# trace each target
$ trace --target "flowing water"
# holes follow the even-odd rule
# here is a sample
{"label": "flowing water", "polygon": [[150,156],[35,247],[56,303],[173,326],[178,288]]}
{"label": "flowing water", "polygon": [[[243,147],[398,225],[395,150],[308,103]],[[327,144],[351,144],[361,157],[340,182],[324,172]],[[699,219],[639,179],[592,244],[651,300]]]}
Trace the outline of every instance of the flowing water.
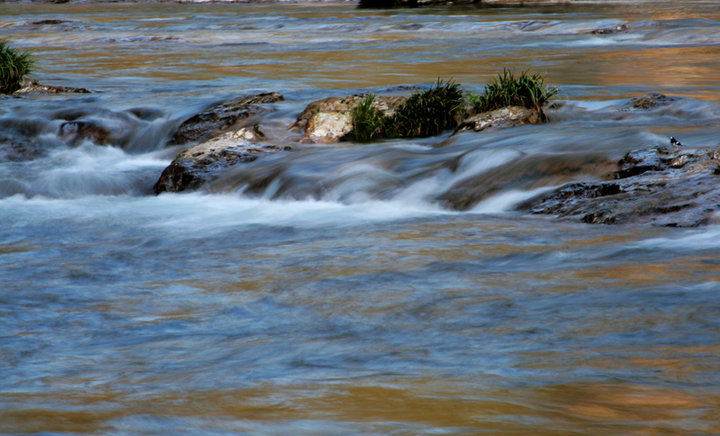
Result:
{"label": "flowing water", "polygon": [[[513,212],[514,204],[548,187],[594,174],[538,173],[514,164],[480,203],[465,213],[449,210],[437,199],[454,184],[523,158],[611,160],[634,148],[667,143],[670,134],[693,147],[720,146],[720,9],[716,1],[588,4],[533,7],[439,7],[404,10],[357,10],[353,4],[42,4],[0,3],[0,37],[34,53],[41,83],[90,88],[93,94],[0,98],[0,136],[5,143],[31,147],[30,157],[0,161],[0,432],[10,434],[572,434],[720,434],[720,225],[683,229],[636,226],[591,226]],[[301,133],[287,128],[310,100],[360,92],[399,93],[449,77],[475,93],[504,67],[537,71],[561,89],[559,109],[551,110],[552,124],[483,133],[365,145],[313,146],[296,143]],[[237,168],[195,193],[151,195],[151,186],[180,149],[164,147],[171,130],[182,120],[213,103],[260,91],[279,91],[286,97],[261,124],[271,141],[293,145],[293,152],[273,154]],[[98,121],[115,129],[104,147],[71,135],[61,124],[72,117]],[[677,97],[670,105],[649,111],[620,111],[630,98],[657,91]],[[261,189],[248,189],[247,179],[269,173],[273,182]],[[603,34],[589,32],[625,24],[627,31]]]}

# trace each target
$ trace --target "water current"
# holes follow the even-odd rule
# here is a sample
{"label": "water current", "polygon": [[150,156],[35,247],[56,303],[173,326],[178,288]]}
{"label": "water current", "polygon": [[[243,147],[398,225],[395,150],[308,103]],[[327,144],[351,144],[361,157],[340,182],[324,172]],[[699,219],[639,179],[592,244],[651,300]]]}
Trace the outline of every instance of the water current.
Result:
{"label": "water current", "polygon": [[[671,135],[694,147],[720,146],[720,9],[714,0],[500,7],[452,6],[389,10],[358,10],[354,4],[0,3],[0,37],[34,53],[40,83],[90,88],[94,93],[0,98],[0,140],[8,144],[34,144],[36,156],[0,161],[0,434],[553,434],[720,434],[720,225],[683,229],[630,225],[587,225],[515,212],[512,206],[542,189],[591,174],[535,174],[519,165],[515,176],[469,211],[450,211],[435,199],[453,184],[525,157],[612,159],[639,147],[666,143]],[[300,133],[287,128],[311,100],[360,92],[399,93],[449,77],[475,93],[504,67],[539,72],[561,91],[549,124],[426,139],[323,146],[297,143]],[[248,163],[230,176],[192,193],[151,195],[152,185],[182,147],[164,146],[177,123],[213,103],[261,91],[278,91],[286,97],[261,124],[267,135],[296,149]],[[103,146],[64,133],[61,120],[70,112],[111,125],[117,133]],[[671,105],[648,111],[621,111],[629,99],[652,92],[678,97]],[[284,175],[265,189],[249,192],[242,174],[279,169]],[[628,28],[618,33],[591,33],[624,25]]]}

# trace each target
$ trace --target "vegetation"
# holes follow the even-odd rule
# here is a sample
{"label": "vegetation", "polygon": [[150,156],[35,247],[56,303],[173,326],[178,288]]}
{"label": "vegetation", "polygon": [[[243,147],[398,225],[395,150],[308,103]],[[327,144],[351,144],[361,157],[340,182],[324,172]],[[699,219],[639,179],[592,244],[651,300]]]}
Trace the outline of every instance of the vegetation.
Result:
{"label": "vegetation", "polygon": [[411,95],[403,104],[398,107],[392,116],[387,116],[373,106],[374,96],[369,94],[351,112],[356,142],[369,142],[379,137],[392,138],[405,138],[434,136],[445,130],[455,128],[459,118],[465,115],[466,106],[468,102],[474,113],[485,112],[509,106],[520,106],[537,110],[542,118],[546,118],[542,107],[559,92],[557,88],[545,86],[543,77],[538,74],[525,71],[517,76],[509,70],[505,70],[486,86],[482,94],[464,94],[461,87],[452,81],[444,82],[440,80],[428,90]]}
{"label": "vegetation", "polygon": [[453,128],[458,124],[456,117],[463,106],[463,94],[459,85],[451,81],[445,82],[439,80],[433,87],[423,92],[413,94],[404,103],[398,107],[392,116],[386,116],[372,105],[375,96],[369,95],[357,106],[351,112],[355,140],[359,142],[368,142],[378,137],[397,138],[425,137],[436,135],[445,130]]}
{"label": "vegetation", "polygon": [[458,84],[450,81],[444,83],[439,80],[433,87],[423,92],[411,95],[406,102],[401,105],[389,120],[385,130],[388,137],[425,137],[437,135],[445,130],[453,128],[458,124],[456,117],[463,105],[463,92]]}
{"label": "vegetation", "polygon": [[21,88],[24,78],[33,71],[34,62],[29,53],[10,48],[6,41],[0,41],[0,93],[12,93]]}
{"label": "vegetation", "polygon": [[508,106],[521,106],[532,109],[537,109],[544,118],[544,112],[542,108],[552,97],[558,93],[558,89],[544,85],[544,79],[537,73],[531,74],[526,70],[516,77],[511,71],[505,70],[487,85],[483,93],[479,95],[473,94],[469,95],[468,99],[473,109],[477,113],[498,109]]}
{"label": "vegetation", "polygon": [[373,106],[374,96],[371,94],[365,97],[360,104],[352,110],[351,115],[353,122],[353,131],[356,142],[369,142],[378,136],[382,136],[387,117]]}

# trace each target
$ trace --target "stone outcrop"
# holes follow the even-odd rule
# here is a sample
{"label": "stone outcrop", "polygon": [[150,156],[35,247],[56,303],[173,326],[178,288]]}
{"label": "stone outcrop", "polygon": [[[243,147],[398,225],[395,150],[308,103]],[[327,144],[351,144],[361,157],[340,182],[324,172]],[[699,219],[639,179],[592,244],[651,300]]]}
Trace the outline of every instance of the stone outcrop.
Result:
{"label": "stone outcrop", "polygon": [[445,192],[438,196],[436,200],[445,207],[456,210],[469,210],[482,201],[491,197],[503,191],[511,190],[526,191],[543,187],[556,185],[576,179],[582,175],[593,175],[597,177],[604,177],[611,171],[610,164],[606,159],[597,154],[584,153],[571,155],[519,155],[518,158],[483,172],[458,181]]}
{"label": "stone outcrop", "polygon": [[189,118],[182,122],[171,137],[168,145],[178,145],[187,143],[204,141],[228,131],[238,129],[249,126],[255,123],[255,117],[271,110],[264,105],[284,100],[284,97],[279,93],[273,92],[241,97],[229,101],[214,105],[204,111]]}
{"label": "stone outcrop", "polygon": [[168,167],[167,166],[154,186],[154,192],[158,194],[164,192],[177,192],[195,189],[206,182],[211,180],[227,169],[237,164],[254,161],[260,154],[285,150],[291,149],[274,145],[261,144],[263,137],[259,130],[252,128],[242,128],[238,130],[226,132],[209,140],[182,151]]}
{"label": "stone outcrop", "polygon": [[[351,112],[365,98],[363,94],[344,97],[331,97],[310,103],[298,117],[293,127],[305,130],[300,142],[319,143],[325,144],[338,142],[349,137],[353,131]],[[373,106],[387,116],[391,116],[394,112],[408,98],[401,96],[375,96]]]}
{"label": "stone outcrop", "polygon": [[550,214],[580,222],[606,224],[637,223],[664,226],[691,227],[718,221],[716,214],[720,205],[720,149],[684,149],[677,146],[649,148],[629,152],[618,162],[610,180],[591,182],[577,182],[569,183],[520,205],[518,209],[537,214]]}
{"label": "stone outcrop", "polygon": [[511,106],[491,111],[479,113],[468,118],[461,122],[456,131],[467,131],[471,130],[477,132],[493,128],[502,128],[518,126],[529,124],[539,124],[545,122],[542,115],[537,109],[530,109],[519,106]]}
{"label": "stone outcrop", "polygon": [[86,94],[92,92],[87,89],[83,88],[66,87],[62,86],[43,85],[34,80],[27,80],[27,78],[23,84],[23,87],[13,93],[14,96],[33,95],[46,95],[51,94],[74,93]]}

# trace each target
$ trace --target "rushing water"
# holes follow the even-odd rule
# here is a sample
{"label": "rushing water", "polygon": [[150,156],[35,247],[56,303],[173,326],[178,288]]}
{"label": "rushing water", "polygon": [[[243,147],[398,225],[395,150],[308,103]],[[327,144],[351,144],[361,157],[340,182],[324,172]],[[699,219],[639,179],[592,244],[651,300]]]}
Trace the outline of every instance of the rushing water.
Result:
{"label": "rushing water", "polygon": [[[37,157],[0,163],[0,433],[60,434],[520,434],[720,434],[720,225],[694,229],[582,225],[512,212],[513,205],[537,191],[588,174],[528,176],[517,164],[505,183],[469,212],[451,212],[435,199],[455,183],[530,155],[561,159],[615,158],[634,148],[666,142],[671,134],[690,146],[720,146],[720,9],[715,1],[501,8],[449,7],[380,11],[355,9],[354,4],[0,4],[0,36],[34,52],[41,83],[91,88],[94,94],[0,98],[0,135],[3,141],[39,144]],[[451,77],[475,92],[504,67],[536,70],[561,89],[562,108],[552,111],[552,124],[453,137],[440,149],[432,146],[448,137],[317,148],[296,143],[300,134],[287,128],[306,104],[315,99],[358,92],[393,92]],[[286,96],[262,125],[271,140],[291,144],[296,151],[256,160],[197,193],[150,195],[151,186],[179,149],[163,147],[169,133],[182,119],[214,102],[258,91],[279,91]],[[107,147],[76,139],[62,130],[62,117],[72,111],[115,127]],[[678,97],[670,106],[647,112],[618,110],[629,98],[657,91]],[[242,177],[281,168],[281,174],[267,189],[249,193]],[[628,31],[601,35],[588,32],[624,24]]]}

